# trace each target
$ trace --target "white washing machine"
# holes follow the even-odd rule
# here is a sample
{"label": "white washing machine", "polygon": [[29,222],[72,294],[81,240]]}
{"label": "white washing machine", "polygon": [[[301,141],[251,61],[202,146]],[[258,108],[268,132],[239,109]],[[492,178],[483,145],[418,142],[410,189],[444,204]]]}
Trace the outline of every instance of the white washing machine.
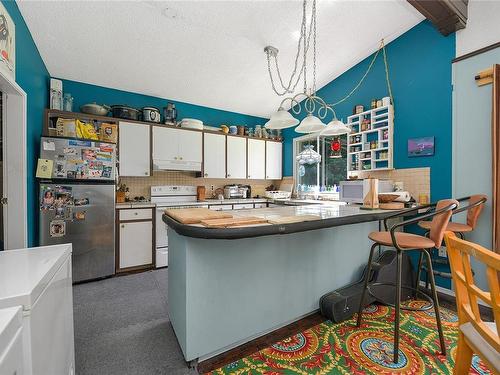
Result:
{"label": "white washing machine", "polygon": [[74,375],[74,342],[71,259],[72,245],[68,244],[49,246],[0,252],[0,309],[18,306],[22,306],[22,340],[25,375]]}
{"label": "white washing machine", "polygon": [[22,327],[22,306],[0,309],[0,374],[5,375],[24,375],[23,352]]}

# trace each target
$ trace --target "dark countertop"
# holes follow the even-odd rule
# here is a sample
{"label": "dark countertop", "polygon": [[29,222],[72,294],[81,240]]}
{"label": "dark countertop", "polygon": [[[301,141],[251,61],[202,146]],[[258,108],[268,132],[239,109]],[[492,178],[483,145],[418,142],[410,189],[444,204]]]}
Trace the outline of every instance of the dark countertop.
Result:
{"label": "dark countertop", "polygon": [[210,239],[233,239],[250,238],[271,235],[295,233],[332,227],[366,222],[383,220],[386,217],[398,212],[393,210],[365,210],[361,209],[357,206],[346,205],[339,202],[326,205],[311,204],[313,205],[291,206],[287,206],[268,208],[231,211],[234,217],[255,216],[270,219],[282,217],[306,215],[316,215],[322,218],[318,220],[286,224],[259,224],[251,226],[246,226],[226,228],[207,228],[198,224],[183,224],[165,214],[163,216],[163,221],[179,234],[188,237]]}

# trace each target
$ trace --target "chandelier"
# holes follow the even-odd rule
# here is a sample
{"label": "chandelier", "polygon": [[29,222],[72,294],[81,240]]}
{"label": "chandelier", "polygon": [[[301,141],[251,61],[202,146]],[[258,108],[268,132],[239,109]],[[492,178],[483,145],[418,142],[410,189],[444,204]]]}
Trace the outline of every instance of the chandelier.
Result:
{"label": "chandelier", "polygon": [[[303,78],[303,92],[283,99],[277,111],[271,115],[270,119],[264,126],[268,129],[282,129],[300,125],[294,130],[299,133],[313,133],[318,132],[321,136],[336,135],[350,133],[350,129],[341,121],[337,119],[333,105],[327,104],[316,92],[316,0],[312,0],[312,6],[309,30],[307,30],[307,0],[303,0],[302,19],[297,51],[294,62],[294,68],[287,84],[285,84],[280,72],[278,61],[278,49],[272,46],[268,46],[264,48],[267,58],[268,70],[273,90],[277,95],[282,96],[293,93],[299,82]],[[308,88],[307,78],[308,74],[307,60],[312,40],[312,55],[313,65],[312,72],[313,80],[312,87]],[[294,116],[284,108],[288,101],[293,114],[298,115],[304,110],[306,114],[305,118],[300,122]],[[275,80],[271,68],[271,59],[274,63],[280,88],[276,88]],[[327,125],[323,121],[331,113],[332,119]],[[302,60],[299,65],[299,60],[302,55]]]}
{"label": "chandelier", "polygon": [[314,150],[314,146],[312,145],[306,145],[305,147],[304,145],[304,150],[297,155],[296,159],[299,165],[303,165],[306,164],[311,165],[320,163],[322,158],[320,154]]}

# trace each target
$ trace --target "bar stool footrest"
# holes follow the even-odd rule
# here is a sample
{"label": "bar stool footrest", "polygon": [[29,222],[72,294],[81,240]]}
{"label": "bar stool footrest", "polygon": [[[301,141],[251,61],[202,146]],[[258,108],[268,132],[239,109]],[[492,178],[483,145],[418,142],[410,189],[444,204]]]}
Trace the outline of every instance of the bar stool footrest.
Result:
{"label": "bar stool footrest", "polygon": [[[402,305],[399,307],[403,310],[412,311],[428,311],[434,307],[434,303],[431,297],[426,294],[419,289],[413,287],[407,286],[401,286],[401,289],[405,289],[414,291],[415,295],[419,295],[423,297],[429,304],[422,307],[411,307]],[[374,283],[369,283],[367,287],[369,294],[379,302],[383,304],[391,307],[395,307],[395,305],[386,301],[379,297],[372,291],[371,287],[382,286],[390,286],[394,287],[396,293],[396,284],[387,282],[376,282]]]}

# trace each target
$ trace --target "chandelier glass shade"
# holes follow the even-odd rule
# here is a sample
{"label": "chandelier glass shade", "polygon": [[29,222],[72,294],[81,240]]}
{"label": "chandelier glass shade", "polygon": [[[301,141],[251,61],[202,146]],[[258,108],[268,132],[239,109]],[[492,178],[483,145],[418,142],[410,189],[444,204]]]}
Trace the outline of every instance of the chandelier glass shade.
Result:
{"label": "chandelier glass shade", "polygon": [[295,126],[295,125],[299,124],[299,120],[295,118],[287,111],[281,106],[275,113],[273,113],[269,121],[265,124],[265,128],[270,129],[282,129]]}
{"label": "chandelier glass shade", "polygon": [[312,133],[320,131],[322,131],[326,126],[319,118],[315,116],[310,113],[308,113],[306,117],[301,121],[299,125],[295,130],[298,133]]}
{"label": "chandelier glass shade", "polygon": [[335,118],[326,125],[324,129],[320,131],[320,136],[333,136],[350,133],[350,128],[346,126],[343,122]]}
{"label": "chandelier glass shade", "polygon": [[306,145],[305,147],[304,145],[304,150],[297,155],[296,159],[299,165],[303,165],[305,164],[312,165],[317,164],[321,162],[322,158],[320,154],[314,150],[314,146],[312,145]]}

